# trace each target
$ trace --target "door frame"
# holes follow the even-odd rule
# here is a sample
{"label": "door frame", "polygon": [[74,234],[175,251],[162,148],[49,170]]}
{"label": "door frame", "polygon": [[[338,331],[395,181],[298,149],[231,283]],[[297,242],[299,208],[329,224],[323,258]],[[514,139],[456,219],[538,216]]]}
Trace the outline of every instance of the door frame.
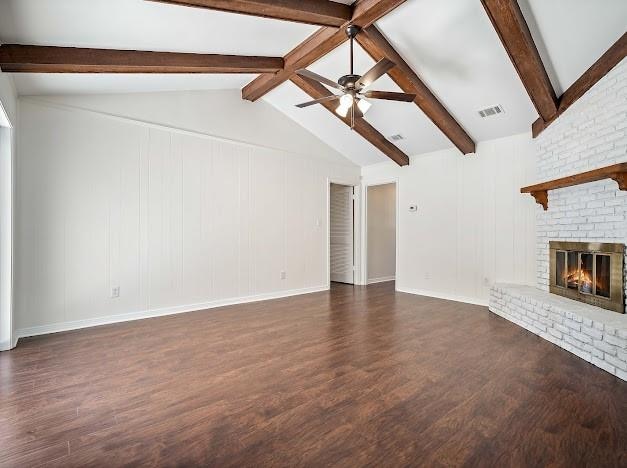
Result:
{"label": "door frame", "polygon": [[14,225],[15,215],[14,211],[15,201],[15,140],[16,134],[8,115],[0,101],[0,111],[6,119],[1,122],[0,130],[4,133],[0,143],[0,154],[4,153],[8,158],[0,162],[2,183],[0,188],[3,192],[0,197],[1,202],[0,211],[3,228],[0,234],[0,325],[1,332],[0,337],[0,351],[6,351],[16,346],[17,340],[14,330],[13,310],[14,296]]}
{"label": "door frame", "polygon": [[361,274],[361,226],[361,186],[353,180],[333,177],[328,177],[326,185],[326,194],[327,198],[326,209],[326,285],[329,290],[331,285],[330,272],[330,196],[331,184],[347,186],[353,188],[354,197],[353,210],[353,262],[355,268],[353,272],[353,284],[363,284],[360,282]]}
{"label": "door frame", "polygon": [[361,244],[363,247],[361,250],[361,257],[360,261],[361,265],[360,274],[361,272],[360,284],[368,285],[368,273],[367,269],[368,263],[368,238],[367,234],[368,230],[368,187],[391,184],[395,184],[395,277],[395,289],[397,288],[398,282],[399,239],[399,222],[400,218],[399,187],[399,177],[388,177],[369,181],[362,185],[362,205],[361,209],[362,215]]}

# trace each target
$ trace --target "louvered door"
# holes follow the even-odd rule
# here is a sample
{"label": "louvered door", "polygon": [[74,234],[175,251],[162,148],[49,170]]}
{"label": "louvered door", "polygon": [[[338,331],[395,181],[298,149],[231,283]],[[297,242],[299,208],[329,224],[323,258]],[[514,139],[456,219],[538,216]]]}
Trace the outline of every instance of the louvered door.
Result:
{"label": "louvered door", "polygon": [[353,260],[354,251],[353,240],[354,235],[353,230],[353,187],[334,184],[331,184],[330,195],[330,279],[335,282],[354,283],[353,268],[354,261]]}

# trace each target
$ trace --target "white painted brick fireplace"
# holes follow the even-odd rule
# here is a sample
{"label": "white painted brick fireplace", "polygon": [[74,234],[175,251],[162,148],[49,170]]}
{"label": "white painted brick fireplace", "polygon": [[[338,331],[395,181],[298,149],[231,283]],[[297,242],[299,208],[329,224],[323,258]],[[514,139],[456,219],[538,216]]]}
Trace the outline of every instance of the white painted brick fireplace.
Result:
{"label": "white painted brick fireplace", "polygon": [[[498,284],[493,288],[490,301],[490,310],[524,327],[627,381],[627,316],[562,298],[555,302],[549,293],[549,241],[602,242],[627,244],[627,191],[621,191],[614,180],[604,180],[571,187],[549,191],[549,207],[546,212],[538,205],[536,236],[537,289]],[[536,138],[537,174],[534,183],[546,181],[627,161],[627,59],[624,59],[563,115]],[[627,259],[626,255],[625,278],[627,288]]]}
{"label": "white painted brick fireplace", "polygon": [[[539,182],[554,179],[627,161],[627,59],[625,59],[568,110],[568,111],[536,138],[537,178]],[[537,283],[540,288],[548,291],[549,279],[549,240],[593,242],[627,243],[627,191],[618,191],[616,182],[611,179],[555,190],[549,192],[549,209],[545,211],[538,207],[537,221]]]}

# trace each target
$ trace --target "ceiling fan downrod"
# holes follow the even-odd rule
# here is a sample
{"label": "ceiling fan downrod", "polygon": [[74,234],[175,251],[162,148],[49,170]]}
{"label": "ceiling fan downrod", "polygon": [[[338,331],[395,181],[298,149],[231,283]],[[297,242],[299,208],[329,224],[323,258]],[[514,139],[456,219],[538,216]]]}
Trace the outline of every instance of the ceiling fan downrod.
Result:
{"label": "ceiling fan downrod", "polygon": [[346,33],[350,40],[350,75],[354,75],[354,39],[361,29],[357,26],[352,24],[347,26]]}
{"label": "ceiling fan downrod", "polygon": [[340,78],[338,82],[340,85],[350,90],[355,88],[356,83],[362,77],[354,74],[354,39],[361,29],[357,26],[352,24],[346,27],[346,33],[350,40],[350,73]]}

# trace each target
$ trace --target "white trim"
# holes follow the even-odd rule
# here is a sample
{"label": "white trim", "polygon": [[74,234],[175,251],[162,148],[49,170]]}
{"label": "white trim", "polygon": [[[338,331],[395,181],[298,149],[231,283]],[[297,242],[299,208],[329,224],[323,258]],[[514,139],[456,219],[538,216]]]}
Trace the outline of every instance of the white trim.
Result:
{"label": "white trim", "polygon": [[96,326],[144,319],[204,310],[213,308],[282,298],[299,295],[325,291],[329,289],[325,286],[317,286],[319,287],[304,288],[237,298],[232,298],[202,303],[179,306],[127,313],[82,320],[51,324],[20,329],[16,331],[16,344],[18,338],[34,336],[92,327]]}
{"label": "white trim", "polygon": [[13,126],[10,118],[1,101],[0,102],[0,127],[11,128],[13,128]]}
{"label": "white trim", "polygon": [[[4,174],[3,178],[8,178],[8,206],[6,206],[9,212],[2,215],[10,228],[2,236],[6,243],[3,242],[2,248],[8,250],[0,253],[0,256],[7,254],[3,261],[8,259],[8,263],[2,265],[0,268],[7,269],[7,279],[0,273],[3,283],[0,287],[0,294],[6,293],[8,298],[3,298],[2,302],[7,301],[7,306],[5,309],[0,303],[0,327],[6,327],[9,333],[3,332],[4,341],[0,344],[0,351],[5,351],[13,348],[16,340],[14,330],[13,316],[14,286],[14,253],[14,234],[15,226],[14,222],[15,214],[15,169],[16,157],[15,153],[16,145],[15,141],[16,137],[15,129],[10,126],[8,127],[2,127],[0,130],[8,136],[7,149],[9,159],[2,164],[8,164],[8,174]],[[2,212],[4,207],[0,207]],[[0,108],[2,104],[0,101]]]}
{"label": "white trim", "polygon": [[406,288],[398,287],[397,285],[396,291],[399,292],[435,298],[470,304],[482,306],[488,306],[488,301],[483,299],[472,298],[470,297],[444,293],[436,292],[425,290]]}
{"label": "white trim", "polygon": [[16,333],[12,330],[12,335],[10,340],[4,340],[6,341],[0,343],[0,352],[9,351],[14,348],[16,347],[19,338]]}
{"label": "white trim", "polygon": [[395,276],[389,276],[387,277],[373,278],[368,280],[367,284],[373,284],[385,282],[393,281],[395,280]]}

